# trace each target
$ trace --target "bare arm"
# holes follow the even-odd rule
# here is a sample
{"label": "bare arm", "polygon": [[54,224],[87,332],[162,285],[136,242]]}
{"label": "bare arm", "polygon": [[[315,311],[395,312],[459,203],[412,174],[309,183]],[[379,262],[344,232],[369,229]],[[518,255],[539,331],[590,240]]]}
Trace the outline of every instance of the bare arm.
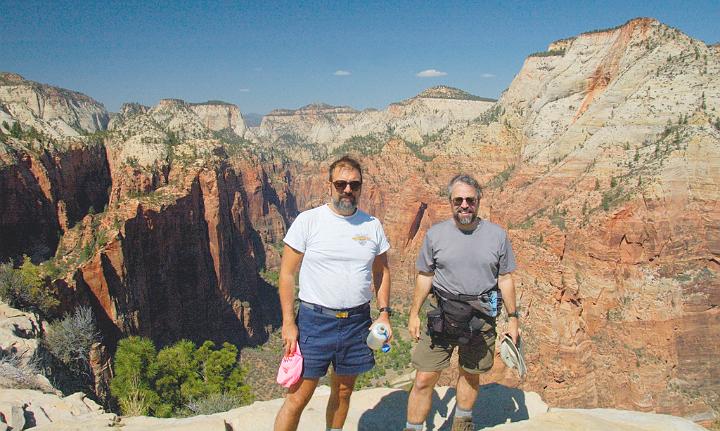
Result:
{"label": "bare arm", "polygon": [[282,311],[282,335],[284,346],[284,351],[285,357],[294,351],[296,342],[298,337],[298,329],[295,320],[294,304],[295,298],[295,275],[303,258],[303,254],[285,244],[282,256],[280,271],[278,292]]}
{"label": "bare arm", "polygon": [[[498,286],[502,294],[503,302],[508,313],[513,313],[517,311],[516,300],[516,294],[514,282],[511,273],[501,274],[498,279]],[[508,334],[512,337],[514,342],[517,343],[517,339],[519,332],[519,321],[517,317],[510,317],[508,323]]]}
{"label": "bare arm", "polygon": [[[390,284],[391,286],[389,265],[387,253],[383,253],[375,257],[372,269],[378,308],[386,307],[390,305]],[[376,322],[383,322],[388,329],[388,340],[393,336],[388,314],[387,312],[381,312]]]}
{"label": "bare arm", "polygon": [[416,284],[413,296],[413,302],[410,310],[408,324],[408,329],[411,336],[416,340],[418,340],[420,336],[420,320],[419,315],[421,307],[429,294],[432,286],[432,281],[434,273],[419,272],[416,279]]}

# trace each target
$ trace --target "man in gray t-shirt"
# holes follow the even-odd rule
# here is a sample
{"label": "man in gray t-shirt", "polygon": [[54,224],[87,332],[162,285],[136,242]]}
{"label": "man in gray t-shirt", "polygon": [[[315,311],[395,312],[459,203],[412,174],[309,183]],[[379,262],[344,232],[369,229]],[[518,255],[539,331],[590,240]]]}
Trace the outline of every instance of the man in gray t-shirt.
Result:
{"label": "man in gray t-shirt", "polygon": [[454,348],[458,348],[460,366],[457,384],[457,402],[452,431],[473,430],[472,409],[478,392],[479,374],[486,372],[492,367],[495,343],[495,313],[480,315],[479,335],[474,336],[465,344],[442,333],[437,334],[421,331],[419,313],[423,303],[433,288],[440,294],[478,296],[487,292],[495,293],[498,289],[507,309],[509,321],[508,333],[516,343],[518,336],[518,317],[516,309],[515,289],[511,274],[516,265],[511,245],[506,232],[497,225],[477,217],[481,189],[476,180],[465,174],[453,177],[448,186],[453,218],[432,226],[427,232],[416,263],[418,274],[408,324],[409,335],[418,341],[412,356],[412,362],[417,370],[415,382],[409,396],[406,430],[421,430],[431,407],[433,390],[442,370],[448,367]]}
{"label": "man in gray t-shirt", "polygon": [[417,270],[422,273],[433,273],[432,284],[437,289],[454,294],[478,295],[498,287],[498,278],[500,274],[507,274],[515,270],[515,261],[510,242],[505,231],[497,225],[486,220],[477,219],[470,230],[464,230],[458,227],[454,218],[432,226],[428,231],[416,262]]}

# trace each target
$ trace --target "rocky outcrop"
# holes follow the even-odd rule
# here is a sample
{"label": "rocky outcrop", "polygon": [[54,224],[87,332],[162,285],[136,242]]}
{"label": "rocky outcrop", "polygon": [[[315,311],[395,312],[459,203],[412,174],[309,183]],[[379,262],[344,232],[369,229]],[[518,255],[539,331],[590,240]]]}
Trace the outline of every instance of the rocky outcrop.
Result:
{"label": "rocky outcrop", "polygon": [[80,93],[26,80],[19,75],[11,73],[0,73],[0,106],[5,115],[1,119],[11,124],[16,120],[26,127],[32,126],[39,131],[55,138],[70,136],[78,136],[82,134],[105,130],[109,121],[109,116],[103,105]]}
{"label": "rocky outcrop", "polygon": [[13,308],[0,300],[0,392],[9,389],[28,389],[37,390],[47,393],[58,393],[45,376],[40,373],[37,361],[37,355],[39,344],[39,337],[44,329],[36,316]]}
{"label": "rocky outcrop", "polygon": [[414,142],[423,142],[423,136],[432,134],[457,121],[467,121],[477,117],[485,111],[493,104],[494,100],[477,97],[463,91],[449,87],[438,87],[426,91],[413,98],[390,105],[385,111],[367,110],[360,112],[348,107],[336,107],[324,104],[312,104],[296,110],[276,110],[264,116],[260,128],[250,130],[248,137],[259,142],[278,142],[291,148],[301,145],[319,145],[329,150],[333,150],[354,137],[363,137],[375,135],[386,136],[395,135]]}
{"label": "rocky outcrop", "polygon": [[[127,431],[154,430],[178,430],[219,431],[252,429],[257,430],[271,430],[282,399],[259,402],[223,413],[179,419],[164,419],[144,417],[129,417],[119,418],[103,412],[97,405],[77,394],[66,398],[49,400],[50,396],[13,391],[0,398],[0,410],[12,423],[20,413],[35,420],[38,430],[114,429],[118,426]],[[475,424],[491,430],[536,430],[555,429],[563,431],[603,431],[609,429],[631,431],[699,431],[703,428],[687,420],[671,416],[607,409],[580,410],[576,409],[551,409],[534,393],[521,391],[497,385],[481,387],[481,400],[472,414]],[[344,429],[363,431],[387,431],[401,429],[405,424],[405,411],[407,404],[407,393],[401,389],[377,388],[354,392]],[[455,402],[454,390],[446,387],[438,387],[435,391],[428,424],[438,429],[451,426]],[[318,388],[301,418],[298,430],[313,430],[323,423],[329,388],[323,386]],[[8,413],[11,406],[15,407],[12,414]]]}
{"label": "rocky outcrop", "polygon": [[229,130],[239,136],[243,136],[246,129],[246,126],[241,113],[238,107],[228,103],[216,101],[209,101],[204,103],[191,104],[191,108],[201,119],[206,128],[213,131]]}
{"label": "rocky outcrop", "polygon": [[101,407],[82,393],[76,393],[66,397],[61,397],[54,394],[47,394],[32,390],[6,389],[0,392],[0,425],[11,426],[13,430],[33,429],[38,430],[71,430],[90,429],[95,430],[115,427],[120,420],[114,413],[105,413]]}

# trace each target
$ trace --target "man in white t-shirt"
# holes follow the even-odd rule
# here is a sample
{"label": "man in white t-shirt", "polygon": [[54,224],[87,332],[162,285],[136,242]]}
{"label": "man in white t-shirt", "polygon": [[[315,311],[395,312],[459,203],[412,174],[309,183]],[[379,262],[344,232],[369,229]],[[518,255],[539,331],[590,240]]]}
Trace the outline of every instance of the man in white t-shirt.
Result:
{"label": "man in white t-shirt", "polygon": [[[357,375],[370,370],[375,364],[373,354],[365,342],[369,329],[373,324],[370,317],[370,302],[373,292],[372,283],[374,279],[379,316],[376,321],[385,324],[391,337],[389,317],[392,312],[389,306],[390,280],[387,252],[390,246],[379,220],[358,209],[357,205],[362,189],[362,174],[360,164],[346,155],[330,165],[328,187],[331,199],[328,204],[302,212],[296,219],[286,234],[279,279],[279,293],[283,317],[282,333],[285,356],[294,351],[297,342],[303,356],[303,374],[300,380],[289,388],[285,401],[275,420],[275,430],[296,430],[303,410],[312,396],[319,380],[332,363],[331,392],[326,411],[326,430],[341,430],[347,415],[350,398]],[[295,290],[295,276],[300,266],[299,283],[299,305],[297,319],[294,312]]]}

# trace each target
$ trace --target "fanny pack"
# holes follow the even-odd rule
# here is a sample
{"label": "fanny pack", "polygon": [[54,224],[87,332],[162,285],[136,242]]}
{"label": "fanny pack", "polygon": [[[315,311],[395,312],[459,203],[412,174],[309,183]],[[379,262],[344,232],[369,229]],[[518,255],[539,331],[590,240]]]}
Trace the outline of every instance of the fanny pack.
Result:
{"label": "fanny pack", "polygon": [[438,335],[448,339],[455,340],[460,344],[466,344],[474,335],[478,334],[486,321],[493,320],[499,313],[502,301],[497,288],[479,295],[458,295],[442,291],[433,287],[432,292],[437,299],[438,307],[427,312],[429,334]]}

